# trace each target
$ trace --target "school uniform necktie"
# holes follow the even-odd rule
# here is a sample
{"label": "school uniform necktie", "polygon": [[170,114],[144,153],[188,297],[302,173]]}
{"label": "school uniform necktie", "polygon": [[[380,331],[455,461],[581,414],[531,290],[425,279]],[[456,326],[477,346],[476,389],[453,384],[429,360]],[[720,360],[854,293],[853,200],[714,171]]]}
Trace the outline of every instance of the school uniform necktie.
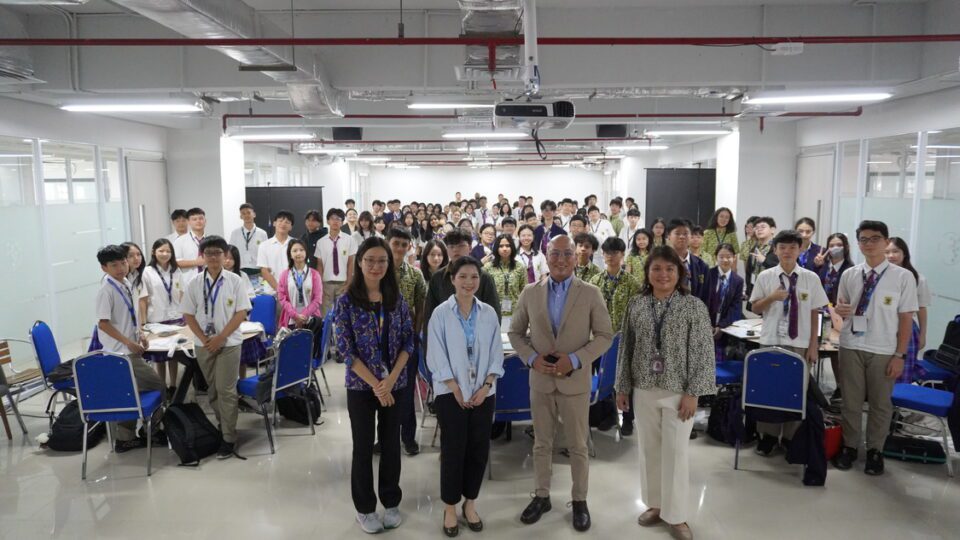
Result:
{"label": "school uniform necktie", "polygon": [[719,283],[717,288],[713,295],[712,307],[717,314],[717,318],[719,321],[719,312],[722,305],[724,296],[728,285],[726,274],[721,274]]}
{"label": "school uniform necktie", "polygon": [[796,339],[798,335],[799,313],[799,309],[797,291],[798,274],[792,273],[789,278],[789,319],[788,334],[791,339]]}
{"label": "school uniform necktie", "polygon": [[532,254],[525,255],[527,262],[527,278],[528,284],[535,283],[535,275],[534,268],[532,262]]}
{"label": "school uniform necktie", "polygon": [[689,255],[685,262],[686,274],[686,284],[688,288],[692,290],[692,282],[691,263]]}
{"label": "school uniform necktie", "polygon": [[857,305],[855,315],[859,316],[863,316],[865,313],[878,281],[876,272],[872,269],[864,283],[864,287]]}
{"label": "school uniform necktie", "polygon": [[333,247],[333,273],[338,276],[340,272],[339,269],[339,258],[337,245],[339,240],[339,235],[336,239],[332,239]]}
{"label": "school uniform necktie", "polygon": [[541,252],[545,254],[550,240],[550,234],[551,230],[545,227],[544,226],[544,231],[541,244]]}

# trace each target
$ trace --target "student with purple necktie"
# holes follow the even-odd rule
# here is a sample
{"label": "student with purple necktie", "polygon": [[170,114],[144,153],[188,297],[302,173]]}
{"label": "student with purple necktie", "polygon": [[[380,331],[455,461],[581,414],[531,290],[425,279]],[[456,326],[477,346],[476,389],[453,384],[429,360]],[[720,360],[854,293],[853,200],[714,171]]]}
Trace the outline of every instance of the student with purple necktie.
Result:
{"label": "student with purple necktie", "polygon": [[[818,317],[821,309],[829,303],[818,275],[798,265],[803,239],[795,230],[785,230],[778,233],[772,242],[772,248],[779,260],[779,265],[759,273],[750,298],[752,311],[764,318],[759,341],[762,346],[777,346],[800,355],[808,362],[808,369],[819,360]],[[770,456],[779,443],[785,450],[801,422],[789,422],[778,424],[758,422],[756,427],[762,436],[755,451],[759,455]]]}
{"label": "student with purple necktie", "polygon": [[352,276],[353,259],[357,251],[357,246],[353,238],[341,230],[345,215],[343,211],[337,208],[331,208],[327,213],[326,217],[329,229],[329,233],[318,241],[315,254],[318,271],[321,275],[323,284],[323,311],[324,315],[335,305],[336,299],[345,289]]}

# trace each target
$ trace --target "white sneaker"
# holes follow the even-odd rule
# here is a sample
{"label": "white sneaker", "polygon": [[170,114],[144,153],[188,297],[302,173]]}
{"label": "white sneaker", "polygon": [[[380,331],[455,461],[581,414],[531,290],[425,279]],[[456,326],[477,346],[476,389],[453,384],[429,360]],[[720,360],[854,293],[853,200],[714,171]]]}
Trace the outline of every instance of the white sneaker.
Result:
{"label": "white sneaker", "polygon": [[379,514],[375,513],[363,514],[358,513],[356,519],[359,524],[361,529],[366,533],[370,534],[374,534],[384,531],[384,525],[380,518]]}
{"label": "white sneaker", "polygon": [[383,529],[394,529],[400,526],[402,522],[402,518],[398,506],[393,508],[389,508],[385,510],[383,520]]}

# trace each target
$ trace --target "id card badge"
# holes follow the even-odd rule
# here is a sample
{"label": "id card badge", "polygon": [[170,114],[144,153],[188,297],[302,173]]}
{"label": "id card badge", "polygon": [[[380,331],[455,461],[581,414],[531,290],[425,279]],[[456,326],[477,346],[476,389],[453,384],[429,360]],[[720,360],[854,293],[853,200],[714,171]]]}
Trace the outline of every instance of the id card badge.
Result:
{"label": "id card badge", "polygon": [[852,322],[852,331],[855,333],[865,333],[867,330],[867,320],[866,316],[860,316],[854,315]]}
{"label": "id card badge", "polygon": [[217,334],[213,323],[211,322],[206,325],[204,332],[209,338]]}
{"label": "id card badge", "polygon": [[787,337],[789,334],[789,321],[785,319],[781,319],[778,323],[777,333],[779,337]]}
{"label": "id card badge", "polygon": [[501,302],[501,311],[508,312],[512,311],[512,301],[509,299],[502,299]]}
{"label": "id card badge", "polygon": [[662,374],[664,371],[664,357],[660,354],[655,354],[651,359],[650,364],[650,368],[652,373],[657,374]]}
{"label": "id card badge", "polygon": [[469,375],[471,382],[475,382],[477,377],[477,369],[475,366],[471,365],[469,369]]}

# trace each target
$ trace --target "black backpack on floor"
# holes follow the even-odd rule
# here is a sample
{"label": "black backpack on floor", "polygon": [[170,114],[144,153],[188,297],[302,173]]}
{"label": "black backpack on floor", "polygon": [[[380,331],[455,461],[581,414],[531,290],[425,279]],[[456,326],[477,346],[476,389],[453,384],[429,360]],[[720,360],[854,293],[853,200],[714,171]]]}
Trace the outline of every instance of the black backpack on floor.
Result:
{"label": "black backpack on floor", "polygon": [[[77,452],[82,451],[84,425],[81,418],[78,400],[73,400],[64,407],[56,417],[47,442],[46,447],[52,450]],[[87,442],[88,449],[94,447],[102,440],[106,433],[106,425],[101,422],[95,422],[89,428]]]}
{"label": "black backpack on floor", "polygon": [[222,437],[219,431],[208,419],[199,405],[195,403],[171,404],[166,410],[163,417],[164,430],[170,445],[181,461],[180,466],[198,466],[200,460],[217,452],[222,442]]}
{"label": "black backpack on floor", "polygon": [[308,405],[315,426],[322,424],[320,419],[321,415],[321,402],[318,389],[314,385],[310,384],[298,393],[293,389],[284,390],[285,396],[277,398],[276,403],[277,410],[281,416],[303,425],[310,425],[307,409]]}

